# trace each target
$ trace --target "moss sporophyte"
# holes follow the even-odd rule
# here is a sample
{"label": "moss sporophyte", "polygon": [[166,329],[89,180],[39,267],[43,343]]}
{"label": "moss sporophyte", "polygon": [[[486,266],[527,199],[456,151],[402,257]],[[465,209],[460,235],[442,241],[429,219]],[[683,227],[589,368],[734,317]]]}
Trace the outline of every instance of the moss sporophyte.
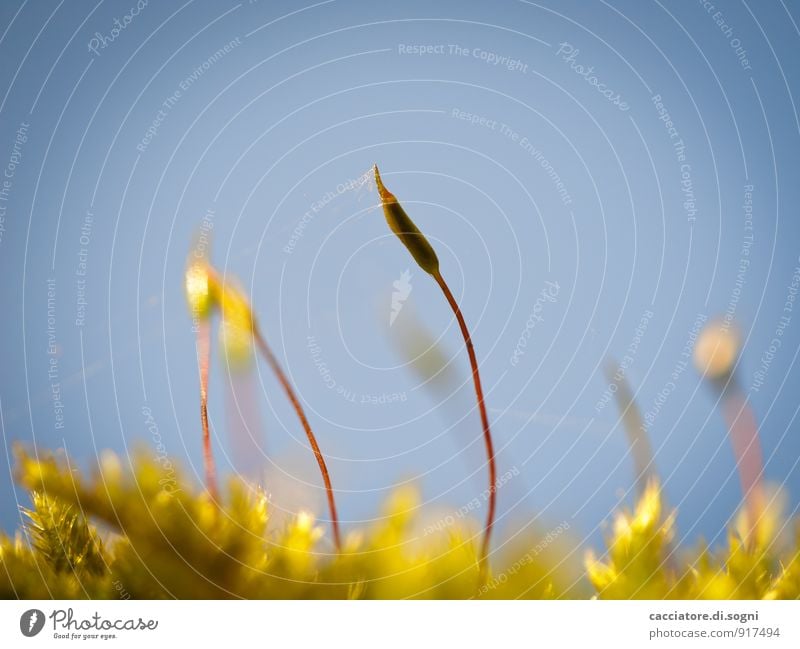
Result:
{"label": "moss sporophyte", "polygon": [[258,324],[249,302],[242,292],[229,281],[223,281],[205,259],[190,261],[185,274],[186,293],[191,312],[197,320],[195,328],[198,333],[198,355],[200,360],[201,394],[201,421],[207,486],[212,497],[217,501],[218,497],[213,457],[211,450],[207,411],[210,334],[209,321],[213,312],[218,310],[221,316],[220,337],[223,351],[229,364],[241,364],[249,359],[254,342],[280,383],[300,421],[319,467],[323,480],[330,511],[334,542],[337,550],[341,550],[341,538],[335,500],[329,473],[325,460],[303,408],[288,378],[270,348]]}
{"label": "moss sporophyte", "polygon": [[405,246],[416,262],[423,270],[432,276],[441,289],[456,318],[467,349],[482,427],[489,471],[489,504],[480,555],[481,564],[485,567],[489,551],[491,534],[494,522],[496,507],[496,469],[494,447],[480,377],[479,368],[470,333],[459,306],[448,285],[440,272],[439,261],[434,249],[400,204],[394,195],[384,185],[377,165],[374,165],[374,175],[385,218],[390,228]]}
{"label": "moss sporophyte", "polygon": [[200,407],[205,475],[207,488],[215,500],[219,498],[216,476],[216,471],[212,452],[208,416],[208,383],[210,359],[210,319],[218,300],[220,285],[218,278],[207,262],[204,257],[190,257],[185,272],[185,291],[191,314],[195,321],[193,328],[196,334],[196,344],[200,383]]}
{"label": "moss sporophyte", "polygon": [[746,530],[745,543],[755,544],[765,517],[766,497],[763,482],[764,463],[756,418],[748,398],[742,389],[736,376],[736,368],[741,349],[740,334],[733,324],[723,319],[710,321],[699,334],[694,351],[694,360],[697,371],[708,380],[719,403],[729,432],[729,437],[734,454],[745,506],[742,515],[742,524]]}

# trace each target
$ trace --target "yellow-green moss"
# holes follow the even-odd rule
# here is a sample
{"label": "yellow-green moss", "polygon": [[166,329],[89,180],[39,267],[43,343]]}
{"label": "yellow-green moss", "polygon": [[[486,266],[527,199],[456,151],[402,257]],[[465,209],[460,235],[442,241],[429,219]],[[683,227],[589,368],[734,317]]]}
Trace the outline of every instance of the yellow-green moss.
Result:
{"label": "yellow-green moss", "polygon": [[134,457],[132,471],[124,470],[118,458],[106,453],[97,470],[89,477],[71,468],[67,460],[39,453],[37,458],[17,449],[17,480],[32,492],[33,509],[27,513],[29,522],[15,538],[0,537],[0,596],[8,598],[471,598],[557,598],[595,596],[606,598],[796,598],[800,596],[800,551],[796,547],[781,557],[766,537],[747,543],[732,529],[726,549],[678,552],[674,545],[674,513],[667,512],[657,483],[651,482],[634,511],[619,513],[605,554],[587,553],[585,576],[580,569],[580,555],[567,535],[553,534],[546,544],[534,531],[514,543],[512,551],[496,553],[489,574],[480,572],[475,536],[466,520],[464,527],[449,526],[437,533],[421,534],[415,519],[420,506],[415,491],[406,488],[392,495],[376,525],[349,533],[338,556],[311,513],[304,512],[278,529],[270,525],[268,500],[261,490],[238,479],[229,481],[221,504],[213,502],[205,492],[194,490],[178,471],[165,477],[162,466],[143,453]]}

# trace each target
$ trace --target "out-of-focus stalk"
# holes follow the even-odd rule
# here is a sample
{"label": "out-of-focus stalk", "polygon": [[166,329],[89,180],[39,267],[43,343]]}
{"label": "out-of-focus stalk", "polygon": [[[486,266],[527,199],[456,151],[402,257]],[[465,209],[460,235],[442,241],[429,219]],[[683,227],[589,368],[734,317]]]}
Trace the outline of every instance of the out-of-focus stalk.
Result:
{"label": "out-of-focus stalk", "polygon": [[748,533],[748,542],[755,542],[757,529],[764,512],[765,503],[763,479],[763,457],[758,432],[758,425],[752,409],[733,372],[742,346],[737,330],[719,321],[715,321],[708,324],[701,332],[695,345],[694,358],[696,368],[711,384],[722,401],[721,409],[728,429],[737,467],[747,518],[745,528]]}
{"label": "out-of-focus stalk", "polygon": [[253,341],[280,383],[296,413],[305,432],[319,467],[323,479],[330,511],[334,540],[337,551],[341,551],[341,539],[334,495],[329,473],[325,460],[302,406],[288,378],[272,352],[257,322],[247,299],[234,287],[226,283],[222,290],[221,304],[224,329],[223,340],[228,356],[238,362],[249,357]]}
{"label": "out-of-focus stalk", "polygon": [[200,386],[200,409],[205,477],[207,489],[214,500],[218,500],[219,494],[217,485],[215,465],[212,452],[208,414],[208,383],[210,360],[210,317],[217,303],[219,284],[213,271],[204,259],[191,259],[185,273],[185,290],[190,310],[195,321],[194,328],[196,335],[196,349],[198,362]]}
{"label": "out-of-focus stalk", "polygon": [[341,551],[341,539],[338,518],[333,489],[328,469],[323,455],[300,402],[292,386],[284,372],[268,345],[259,328],[254,325],[254,335],[256,343],[262,355],[270,366],[281,384],[297,415],[302,425],[319,467],[324,482],[331,519],[334,540],[337,551]]}
{"label": "out-of-focus stalk", "polygon": [[740,483],[745,503],[748,518],[746,526],[754,537],[765,507],[763,476],[763,454],[758,433],[758,425],[748,399],[737,384],[728,389],[723,397],[722,410],[729,432],[732,446],[737,464]]}
{"label": "out-of-focus stalk", "polygon": [[634,465],[636,494],[639,498],[643,497],[645,489],[651,480],[657,478],[651,443],[645,426],[631,389],[623,373],[609,361],[604,368],[608,382],[617,386],[615,396],[628,442]]}

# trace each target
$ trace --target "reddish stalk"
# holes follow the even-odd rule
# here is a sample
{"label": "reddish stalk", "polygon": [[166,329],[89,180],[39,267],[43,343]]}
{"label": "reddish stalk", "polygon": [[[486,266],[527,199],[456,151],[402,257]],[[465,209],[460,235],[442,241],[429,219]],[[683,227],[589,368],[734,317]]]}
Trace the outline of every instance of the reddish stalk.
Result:
{"label": "reddish stalk", "polygon": [[734,454],[743,496],[743,511],[746,527],[746,543],[756,543],[759,522],[764,513],[765,499],[763,483],[763,455],[760,444],[757,421],[750,405],[735,376],[737,360],[741,349],[741,340],[738,329],[721,321],[706,324],[695,344],[694,360],[699,373],[708,379],[721,400],[721,410],[727,426]]}
{"label": "reddish stalk", "polygon": [[496,505],[496,469],[494,448],[487,414],[476,356],[469,331],[459,306],[442,275],[438,271],[432,274],[439,285],[456,317],[467,349],[471,367],[474,386],[482,424],[483,434],[489,466],[489,505],[480,557],[481,565],[485,566],[490,545],[490,539],[495,517]]}
{"label": "reddish stalk", "polygon": [[420,267],[437,281],[457,319],[468,352],[482,425],[489,467],[489,505],[484,537],[480,554],[481,572],[486,575],[488,554],[496,507],[496,474],[495,457],[489,423],[485,405],[476,356],[469,332],[459,306],[439,270],[439,260],[433,248],[399,203],[394,195],[383,184],[377,165],[374,165],[374,175],[385,217],[390,228],[405,246]]}
{"label": "reddish stalk", "polygon": [[304,429],[318,464],[324,482],[331,518],[334,540],[337,551],[341,551],[341,542],[338,519],[332,485],[326,463],[315,436],[305,415],[304,410],[283,370],[267,344],[257,325],[254,323],[253,328],[254,338],[259,349],[281,384],[297,415]]}
{"label": "reddish stalk", "polygon": [[217,486],[215,465],[212,452],[208,416],[208,383],[210,359],[210,324],[207,319],[198,322],[197,339],[197,349],[200,379],[200,410],[203,438],[203,449],[206,484],[209,492],[214,500],[219,500],[219,495]]}
{"label": "reddish stalk", "polygon": [[764,499],[762,479],[763,467],[763,455],[758,434],[758,426],[753,412],[745,396],[738,385],[731,385],[723,396],[722,409],[729,431],[738,471],[747,519],[747,528],[752,537],[756,530],[764,508]]}

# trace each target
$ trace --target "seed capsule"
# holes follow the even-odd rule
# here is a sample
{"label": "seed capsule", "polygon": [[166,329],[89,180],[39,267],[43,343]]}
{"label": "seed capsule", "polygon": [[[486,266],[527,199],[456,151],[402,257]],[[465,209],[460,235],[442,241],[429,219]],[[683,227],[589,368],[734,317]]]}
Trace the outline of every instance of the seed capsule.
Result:
{"label": "seed capsule", "polygon": [[220,302],[222,316],[220,324],[220,339],[223,353],[232,367],[246,367],[250,362],[253,356],[253,331],[254,323],[253,314],[248,301],[239,289],[226,282],[222,289]]}
{"label": "seed capsule", "polygon": [[731,327],[723,328],[718,321],[710,323],[702,331],[696,342],[694,353],[694,359],[696,370],[711,379],[721,379],[730,374],[738,357],[740,349],[740,339],[737,331]]}
{"label": "seed capsule", "polygon": [[189,308],[193,316],[201,320],[205,320],[209,317],[217,302],[218,284],[213,271],[204,260],[192,260],[187,266],[185,273],[185,291]]}
{"label": "seed capsule", "polygon": [[385,217],[389,226],[409,251],[419,266],[425,271],[434,276],[439,273],[439,263],[438,258],[433,248],[399,203],[394,195],[383,185],[377,165],[374,165],[375,178]]}

